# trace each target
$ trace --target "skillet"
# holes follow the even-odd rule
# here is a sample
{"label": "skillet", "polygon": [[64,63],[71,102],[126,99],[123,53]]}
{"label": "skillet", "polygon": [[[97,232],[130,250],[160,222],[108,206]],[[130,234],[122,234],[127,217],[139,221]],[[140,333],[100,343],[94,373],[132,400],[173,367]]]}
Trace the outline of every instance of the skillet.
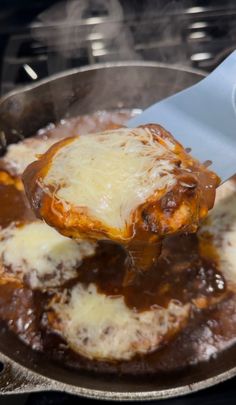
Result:
{"label": "skillet", "polygon": [[[0,100],[0,126],[1,152],[4,153],[6,145],[31,135],[51,122],[55,122],[61,119],[94,112],[98,110],[111,110],[119,108],[144,108],[156,101],[185,88],[199,81],[203,73],[191,70],[186,70],[152,62],[123,62],[121,63],[111,63],[76,69],[60,74],[8,94]],[[145,400],[165,398],[182,395],[208,387],[228,379],[236,374],[236,346],[227,349],[216,358],[209,361],[166,375],[150,376],[146,378],[98,375],[75,371],[65,368],[49,360],[42,354],[33,351],[25,345],[2,325],[0,329],[0,360],[2,364],[2,370],[0,374],[0,393],[9,394],[25,393],[36,391],[57,390],[92,398],[116,400]]]}

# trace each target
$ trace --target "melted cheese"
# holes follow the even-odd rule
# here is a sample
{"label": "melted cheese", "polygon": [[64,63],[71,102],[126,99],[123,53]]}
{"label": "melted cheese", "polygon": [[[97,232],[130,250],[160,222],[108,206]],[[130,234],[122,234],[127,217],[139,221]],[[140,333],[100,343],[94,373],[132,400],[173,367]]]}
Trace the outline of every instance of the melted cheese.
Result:
{"label": "melted cheese", "polygon": [[217,189],[216,200],[215,205],[213,209],[199,231],[199,235],[204,235],[207,231],[212,237],[213,243],[218,252],[220,264],[220,269],[228,282],[230,283],[232,287],[236,288],[236,182],[233,180],[229,180]]}
{"label": "melted cheese", "polygon": [[52,303],[51,307],[55,312],[59,321],[60,332],[72,349],[77,352],[89,358],[107,360],[119,360],[123,359],[128,360],[137,353],[146,353],[152,351],[157,348],[166,337],[168,333],[173,333],[180,328],[182,322],[188,318],[189,312],[189,305],[181,305],[173,301],[169,305],[167,309],[155,306],[150,310],[138,313],[128,308],[124,302],[123,297],[111,297],[98,293],[95,284],[90,284],[87,288],[78,283],[69,293],[68,297],[61,295],[61,302]]}
{"label": "melted cheese", "polygon": [[57,233],[54,229],[40,221],[38,221],[19,227],[12,226],[1,231],[0,250],[3,271],[21,279],[26,278],[32,288],[43,288],[49,286],[57,286],[62,284],[67,280],[76,276],[76,270],[84,257],[90,256],[95,253],[95,244],[88,242],[82,242],[78,243]]}
{"label": "melted cheese", "polygon": [[16,144],[12,144],[8,146],[7,152],[4,157],[4,161],[9,168],[9,170],[14,172],[14,174],[21,175],[27,166],[31,163],[36,160],[38,155],[45,153],[53,144],[60,139],[54,138],[46,138],[40,137],[42,138],[30,138],[20,142]]}
{"label": "melted cheese", "polygon": [[173,156],[174,145],[167,139],[166,145],[161,145],[154,137],[149,129],[138,128],[134,130],[123,128],[118,130],[78,137],[73,142],[60,149],[54,157],[50,168],[44,180],[44,185],[61,185],[56,194],[58,198],[75,206],[87,207],[91,215],[109,227],[123,229],[130,220],[131,213],[150,196],[157,190],[161,190],[172,186],[176,183],[172,170],[174,169]]}

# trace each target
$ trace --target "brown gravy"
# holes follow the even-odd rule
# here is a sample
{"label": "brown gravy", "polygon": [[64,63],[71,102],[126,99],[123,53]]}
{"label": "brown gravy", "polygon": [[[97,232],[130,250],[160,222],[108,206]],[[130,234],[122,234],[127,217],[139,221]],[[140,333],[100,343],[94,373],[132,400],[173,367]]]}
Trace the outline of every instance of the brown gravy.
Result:
{"label": "brown gravy", "polygon": [[35,218],[34,214],[30,208],[25,195],[23,191],[18,190],[13,184],[0,184],[0,226],[4,228],[8,226],[12,223],[27,222]]}
{"label": "brown gravy", "polygon": [[207,305],[207,301],[222,296],[226,289],[224,278],[217,269],[217,264],[213,261],[209,261],[200,255],[198,239],[196,235],[183,235],[166,239],[163,244],[162,254],[153,267],[147,271],[141,272],[134,271],[133,277],[128,285],[124,282],[126,275],[126,255],[119,246],[113,245],[109,243],[104,243],[98,250],[98,254],[93,258],[85,260],[79,271],[79,281],[86,284],[95,283],[100,291],[108,295],[123,295],[128,307],[134,308],[138,311],[147,310],[154,305],[167,307],[171,299],[177,300],[184,304],[194,300],[204,300],[203,306]]}
{"label": "brown gravy", "polygon": [[[120,246],[108,243],[101,243],[96,256],[85,260],[83,264],[78,270],[78,278],[66,284],[69,286],[78,281],[87,284],[94,282],[100,291],[108,295],[122,295],[129,307],[141,311],[148,309],[154,305],[166,307],[172,298],[183,303],[194,302],[196,306],[190,320],[182,331],[176,337],[153,353],[135,357],[131,360],[117,363],[99,362],[89,360],[72,352],[57,335],[48,329],[47,318],[44,312],[44,307],[50,297],[50,292],[32,291],[27,287],[17,283],[0,284],[0,319],[6,322],[8,326],[22,340],[33,349],[47,353],[54,359],[69,367],[101,372],[117,373],[140,374],[172,371],[208,359],[210,353],[214,354],[233,343],[236,337],[236,300],[234,295],[227,290],[227,286],[223,276],[218,269],[217,257],[213,248],[207,251],[201,248],[197,235],[183,235],[169,238],[164,241],[162,254],[149,272],[142,272],[131,275],[129,283],[125,282],[127,276],[126,253]],[[8,185],[0,184],[0,226],[5,227],[14,222],[22,222],[29,221],[34,218],[28,206],[23,192],[16,189],[14,185]],[[55,136],[55,131],[64,131],[64,136],[70,136],[73,127],[73,133],[97,131],[111,128],[111,125],[121,125],[129,116],[127,112],[122,114],[118,113],[104,113],[105,123],[100,116],[76,118],[54,129],[40,131],[39,135],[48,137]]]}

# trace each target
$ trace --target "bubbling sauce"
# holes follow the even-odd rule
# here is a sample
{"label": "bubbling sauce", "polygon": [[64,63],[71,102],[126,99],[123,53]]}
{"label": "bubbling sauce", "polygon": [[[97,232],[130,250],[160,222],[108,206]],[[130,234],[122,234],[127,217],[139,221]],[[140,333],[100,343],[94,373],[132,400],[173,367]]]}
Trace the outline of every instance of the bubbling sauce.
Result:
{"label": "bubbling sauce", "polygon": [[[78,276],[58,289],[71,288],[78,282],[84,285],[95,284],[99,292],[111,296],[123,296],[126,305],[131,309],[141,312],[155,306],[167,307],[171,299],[184,303],[193,303],[192,315],[180,333],[170,340],[166,336],[166,342],[154,352],[136,356],[128,361],[110,362],[90,360],[77,354],[68,348],[64,341],[49,326],[45,309],[53,294],[54,290],[42,291],[32,290],[19,282],[0,283],[0,317],[19,338],[33,349],[46,353],[59,362],[70,367],[100,372],[132,374],[142,374],[172,371],[200,361],[208,360],[210,356],[224,349],[236,340],[236,301],[234,293],[229,290],[223,275],[219,269],[219,261],[217,252],[211,244],[204,248],[201,241],[197,235],[177,235],[166,239],[163,243],[163,249],[161,255],[153,264],[149,271],[127,274],[126,253],[122,247],[108,242],[100,242],[96,255],[86,259],[78,269]],[[128,111],[110,113],[104,112],[72,119],[39,131],[35,137],[52,138],[56,139],[78,134],[105,130],[121,126],[133,113]],[[12,184],[4,184],[0,185],[0,226],[4,228],[14,223],[20,224],[34,220],[34,216],[29,207],[24,192]],[[13,166],[3,158],[0,167],[10,174],[16,176]],[[20,180],[21,173],[16,173]]]}

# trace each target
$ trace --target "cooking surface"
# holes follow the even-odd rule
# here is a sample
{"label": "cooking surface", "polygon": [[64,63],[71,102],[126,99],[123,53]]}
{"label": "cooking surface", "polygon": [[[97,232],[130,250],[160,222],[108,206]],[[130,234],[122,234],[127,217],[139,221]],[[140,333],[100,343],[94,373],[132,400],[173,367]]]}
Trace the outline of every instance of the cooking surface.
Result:
{"label": "cooking surface", "polygon": [[[0,316],[17,335],[28,345],[37,350],[42,351],[61,363],[73,368],[93,371],[126,374],[168,373],[210,358],[214,354],[233,343],[236,335],[236,301],[235,296],[228,286],[224,274],[228,262],[220,265],[219,254],[209,239],[203,236],[193,235],[172,236],[164,241],[162,253],[157,262],[148,272],[134,274],[131,280],[126,281],[126,254],[121,247],[105,242],[100,242],[95,256],[85,259],[76,276],[64,285],[70,289],[76,287],[77,283],[84,286],[95,285],[98,292],[107,296],[123,296],[127,308],[136,312],[153,311],[157,308],[167,309],[172,301],[184,306],[193,303],[191,317],[187,311],[182,321],[177,319],[177,326],[172,329],[168,325],[168,331],[164,335],[164,341],[157,344],[158,350],[140,357],[139,352],[134,351],[134,356],[127,363],[121,356],[118,365],[106,360],[97,362],[76,354],[65,346],[63,339],[57,337],[50,329],[57,329],[56,325],[60,318],[60,311],[57,315],[49,304],[50,310],[44,310],[56,292],[31,291],[28,278],[24,283],[17,278],[0,284]],[[57,126],[50,125],[45,129],[41,129],[36,137],[15,145],[15,152],[22,152],[21,145],[32,145],[34,152],[35,138],[44,143],[49,140],[81,133],[81,127],[85,133],[119,125],[134,112],[123,111],[115,113],[100,112],[90,116],[64,120]],[[0,212],[2,203],[13,209],[0,217],[4,228],[12,221],[23,223],[34,220],[31,216],[22,191],[18,191],[15,186],[7,184],[0,189],[5,198],[0,198]],[[16,158],[24,155],[13,154],[13,145],[1,161],[1,168],[5,172],[14,174]],[[14,267],[5,264],[5,275],[14,273]],[[24,169],[20,164],[19,178],[17,186],[20,190],[20,175]],[[14,206],[15,201],[20,203],[17,211]],[[232,192],[234,189],[234,181],[232,180]],[[213,233],[218,230],[214,228]]]}
{"label": "cooking surface", "polygon": [[[146,307],[158,304],[165,305],[173,294],[175,299],[181,299],[185,302],[191,299],[198,301],[198,294],[206,296],[206,311],[198,314],[195,318],[177,339],[170,344],[170,351],[164,347],[160,354],[147,356],[146,360],[142,362],[143,371],[153,372],[154,370],[165,371],[174,369],[179,365],[193,363],[200,352],[196,350],[196,342],[203,347],[200,356],[207,357],[212,344],[212,339],[217,336],[214,346],[222,348],[216,345],[221,341],[222,329],[224,337],[230,341],[235,335],[234,325],[229,321],[235,316],[235,300],[230,295],[226,296],[226,301],[221,303],[212,311],[207,309],[208,299],[224,299],[224,279],[221,274],[216,272],[214,268],[217,259],[214,255],[214,250],[207,253],[211,261],[201,256],[201,252],[198,241],[195,236],[183,237],[176,250],[176,243],[173,238],[164,244],[163,273],[152,272],[154,278],[146,282],[144,276],[142,281],[138,276],[135,284],[126,291],[121,291],[125,296],[126,302],[131,306],[136,305],[138,311],[144,309],[137,307],[141,304],[136,298],[140,293],[139,286],[145,284],[145,293],[142,297],[142,304]],[[37,331],[37,313],[31,318],[25,318],[24,308],[31,309],[37,301],[37,293],[34,298],[29,290],[24,291],[17,286],[13,301],[11,297],[12,291],[3,286],[1,295],[3,299],[1,309],[6,300],[8,311],[2,311],[2,317],[12,319],[10,326],[12,330],[17,331],[25,342],[38,349],[42,349],[42,340]],[[101,252],[101,257],[94,265],[91,259],[91,267],[82,282],[96,281],[97,273],[92,271],[95,267],[102,276],[98,285],[99,289],[109,294],[118,288],[119,294],[120,282],[119,277],[112,276],[121,274],[118,267],[122,265],[123,256],[119,254],[117,263],[115,251],[112,255],[112,260],[115,270],[110,279],[105,283],[103,263],[109,260],[109,250],[106,245]],[[72,356],[70,352],[65,351],[66,363],[74,367],[93,369],[94,364]],[[125,373],[140,371],[139,366],[140,362],[138,358],[128,364],[120,364],[120,370]],[[53,346],[58,344],[53,337],[47,336],[47,340],[43,344],[46,350],[51,350]],[[72,124],[63,122],[69,134],[71,130],[79,131],[78,121],[74,120]],[[189,290],[186,291],[186,296],[181,294],[181,285],[186,282],[187,277]],[[114,372],[115,368],[108,364],[103,364],[100,370]],[[61,127],[55,130],[49,128],[50,137],[61,132]],[[19,213],[19,221],[25,218],[25,212],[23,208]],[[189,278],[189,268],[194,268],[194,278]],[[47,137],[47,131],[40,131],[39,137]],[[173,279],[173,273],[175,278],[175,289],[171,290],[171,283]],[[210,334],[210,347],[208,339],[204,340],[202,336]],[[27,331],[22,327],[25,322],[30,325]],[[54,355],[58,360],[58,352],[54,349]],[[166,283],[170,288],[165,291]],[[42,296],[40,297],[38,302],[42,302]],[[109,118],[106,125],[110,125]],[[86,119],[80,120],[83,124]],[[59,353],[63,353],[60,347]],[[203,304],[200,299],[200,306]],[[189,292],[194,295],[189,296]]]}

